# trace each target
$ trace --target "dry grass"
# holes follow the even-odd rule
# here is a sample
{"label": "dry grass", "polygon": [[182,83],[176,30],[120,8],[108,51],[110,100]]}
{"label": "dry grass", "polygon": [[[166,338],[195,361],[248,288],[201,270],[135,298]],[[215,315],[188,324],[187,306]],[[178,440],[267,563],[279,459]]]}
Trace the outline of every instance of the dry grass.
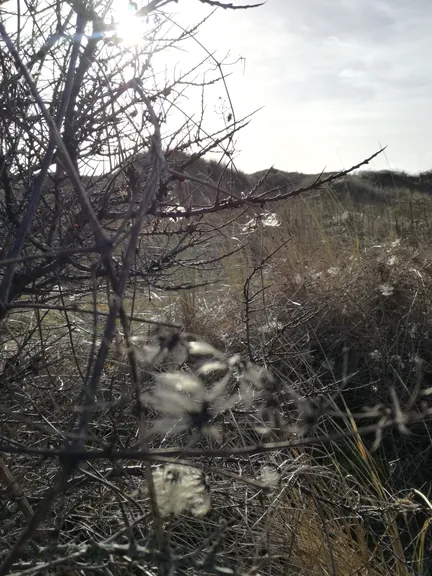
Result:
{"label": "dry grass", "polygon": [[[288,238],[289,243],[269,261],[255,278],[257,290],[265,287],[250,318],[254,357],[266,361],[277,373],[315,396],[325,391],[335,394],[348,373],[348,383],[335,404],[358,412],[366,406],[389,405],[389,389],[395,388],[402,405],[407,406],[419,382],[429,387],[431,378],[431,296],[432,292],[430,255],[432,199],[426,195],[405,190],[383,190],[364,179],[352,190],[353,180],[309,199],[297,198],[275,209],[280,225],[273,227],[258,222],[256,229],[245,234],[245,226],[253,215],[249,214],[233,224],[226,242],[245,243],[245,248],[223,261],[222,280],[223,288],[206,299],[206,307],[195,307],[203,327],[206,318],[218,318],[217,328],[204,334],[214,342],[228,347],[245,350],[244,308],[237,306],[243,299],[244,283],[254,267]],[[413,503],[411,488],[426,490],[432,476],[430,457],[430,429],[427,422],[413,427],[413,435],[408,438],[393,432],[385,434],[379,450],[372,455],[367,452],[374,438],[365,438],[366,444],[344,440],[325,459],[327,471],[333,471],[336,484],[334,491],[340,498],[353,490],[346,478],[355,476],[361,498],[370,503],[374,520],[366,520],[353,512],[347,519],[330,505],[322,505],[329,526],[325,529],[313,498],[295,491],[284,492],[272,517],[274,528],[271,538],[277,550],[290,545],[290,569],[303,574],[397,574],[424,573],[422,560],[430,536],[428,515],[410,514],[420,503],[417,497]],[[319,480],[312,483],[314,496],[328,495],[328,486]],[[340,428],[339,422],[326,423],[325,432]]]}
{"label": "dry grass", "polygon": [[[203,518],[173,516],[164,524],[172,551],[215,548],[219,564],[233,567],[241,574],[356,575],[373,576],[427,574],[431,517],[427,485],[431,478],[429,423],[416,424],[412,438],[395,431],[386,432],[378,450],[371,452],[374,436],[361,438],[355,434],[364,406],[390,405],[389,389],[394,388],[403,407],[408,405],[417,386],[430,387],[432,355],[432,279],[427,247],[431,240],[429,217],[432,199],[402,191],[384,193],[359,181],[355,193],[344,185],[311,198],[298,198],[276,208],[277,226],[248,213],[228,223],[209,218],[211,227],[223,226],[222,232],[205,252],[208,260],[244,243],[244,247],[227,258],[202,267],[181,267],[175,279],[179,284],[213,282],[205,287],[150,295],[131,291],[124,306],[136,316],[180,322],[185,329],[230,352],[252,353],[256,361],[268,365],[280,381],[287,382],[318,404],[324,401],[329,409],[318,418],[314,431],[317,435],[340,434],[338,442],[317,443],[314,447],[276,450],[269,455],[190,459],[209,472],[213,503],[211,512]],[[60,447],[85,373],[93,335],[100,339],[103,323],[76,312],[49,311],[39,329],[38,318],[27,313],[11,314],[1,345],[10,359],[27,339],[26,358],[7,370],[3,361],[6,411],[2,415],[2,434],[29,448]],[[109,540],[118,531],[117,544],[136,542],[152,547],[148,493],[136,492],[143,482],[142,465],[115,459],[109,463],[94,461],[84,470],[77,470],[44,526],[54,543],[52,549],[26,550],[19,570],[40,564],[27,574],[43,573],[42,562],[78,551],[79,543],[85,543],[80,561],[91,573],[100,573],[93,567],[105,557],[99,541],[111,552]],[[137,434],[135,407],[124,349],[114,346],[103,374],[88,449],[114,444],[118,449],[135,445]],[[7,457],[6,462],[31,510],[37,507],[56,474],[56,460],[23,456]],[[5,485],[0,496],[3,546],[7,547],[20,533],[26,519],[21,502],[12,498]],[[224,422],[222,445],[229,454],[233,447],[254,444],[259,439],[240,414],[230,413]],[[281,482],[270,491],[253,485],[266,463],[280,471]],[[110,573],[139,573],[138,564],[126,555]],[[177,440],[155,439],[152,448],[174,446]],[[85,570],[71,560],[61,564],[79,575]],[[131,331],[145,337],[149,329],[134,321]],[[245,285],[250,279],[250,310],[245,314]],[[151,371],[143,368],[143,388],[151,388]],[[290,241],[261,267],[259,263],[290,237]],[[212,438],[197,445],[210,450],[220,445]],[[417,402],[409,409],[420,410]]]}

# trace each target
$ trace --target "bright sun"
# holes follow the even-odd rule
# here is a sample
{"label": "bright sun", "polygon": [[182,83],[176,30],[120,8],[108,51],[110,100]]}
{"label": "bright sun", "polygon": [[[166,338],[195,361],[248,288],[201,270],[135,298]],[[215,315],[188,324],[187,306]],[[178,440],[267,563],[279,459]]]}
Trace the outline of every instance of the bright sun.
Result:
{"label": "bright sun", "polygon": [[138,45],[144,38],[146,30],[146,19],[135,15],[137,10],[130,5],[126,0],[115,0],[113,3],[113,17],[116,24],[116,32],[122,43],[128,46]]}

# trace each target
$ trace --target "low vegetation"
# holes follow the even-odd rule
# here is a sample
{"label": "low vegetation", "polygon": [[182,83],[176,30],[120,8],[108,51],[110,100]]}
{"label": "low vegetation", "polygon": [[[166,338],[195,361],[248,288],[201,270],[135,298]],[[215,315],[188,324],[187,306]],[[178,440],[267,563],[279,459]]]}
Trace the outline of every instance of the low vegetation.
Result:
{"label": "low vegetation", "polygon": [[[375,187],[368,191],[371,175],[359,173],[339,184],[274,206],[272,210],[248,210],[223,227],[223,238],[208,244],[207,265],[181,266],[170,278],[171,283],[192,285],[172,292],[131,288],[125,297],[125,310],[135,318],[130,327],[143,390],[138,405],[130,381],[127,346],[121,330],[112,344],[97,394],[97,405],[86,442],[87,464],[80,464],[65,485],[36,541],[20,562],[22,572],[39,573],[48,562],[80,572],[81,563],[97,573],[113,553],[119,554],[117,574],[136,567],[135,554],[157,564],[148,519],[151,508],[136,436],[137,410],[144,410],[149,448],[157,465],[153,470],[155,495],[159,506],[163,549],[170,551],[172,565],[219,573],[328,574],[427,574],[430,507],[428,487],[431,479],[429,416],[431,321],[428,205],[432,201],[428,193],[382,186],[378,202]],[[93,347],[102,336],[103,322],[93,314],[90,298],[60,285],[44,299],[52,309],[12,310],[2,336],[3,428],[16,453],[4,462],[2,520],[5,545],[16,538],[45,495],[56,474],[56,460],[43,454],[60,453],[68,420],[76,409],[75,399]],[[141,320],[156,319],[181,328],[150,328]],[[172,231],[185,225],[181,218],[168,224]],[[233,378],[219,386],[227,369]],[[193,556],[177,554],[184,549],[195,551]],[[264,365],[270,376],[262,380]]]}
{"label": "low vegetation", "polygon": [[[0,27],[2,41],[0,97],[0,575],[74,574],[170,576],[176,574],[346,576],[426,575],[432,573],[431,522],[432,266],[431,238],[432,176],[364,170],[379,152],[342,172],[310,175],[272,169],[247,175],[236,169],[235,137],[250,118],[237,119],[227,87],[227,65],[199,44],[205,57],[186,71],[160,69],[160,54],[190,46],[203,22],[185,25],[165,12],[170,0],[129,4],[145,31],[141,44],[126,46],[114,23],[119,15],[112,0],[95,3],[31,3],[22,11],[8,3]],[[197,0],[196,4],[237,11],[236,3]],[[209,105],[221,91],[216,117],[208,118]],[[201,110],[190,110],[190,103],[201,102]]]}

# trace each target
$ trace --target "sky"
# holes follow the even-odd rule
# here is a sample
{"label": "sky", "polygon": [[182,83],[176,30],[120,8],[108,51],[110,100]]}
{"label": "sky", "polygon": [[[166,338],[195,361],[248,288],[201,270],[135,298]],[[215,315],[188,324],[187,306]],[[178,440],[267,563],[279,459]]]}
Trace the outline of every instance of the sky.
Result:
{"label": "sky", "polygon": [[[404,170],[411,173],[432,170],[432,68],[430,61],[432,50],[432,0],[268,0],[264,6],[246,11],[219,10],[203,27],[199,36],[210,50],[216,50],[219,55],[229,52],[232,61],[241,55],[246,61],[237,65],[228,81],[231,96],[238,117],[263,106],[238,139],[237,166],[248,173],[274,166],[282,170],[308,172],[345,169],[371,155],[382,146],[387,146],[387,151],[371,163],[370,168]],[[190,15],[198,16],[197,0],[183,0],[191,9]],[[247,3],[243,0],[235,0],[236,4]]]}
{"label": "sky", "polygon": [[[432,68],[430,61],[432,50],[432,0],[267,0],[262,7],[246,10],[217,10],[198,32],[197,39],[220,60],[228,54],[228,62],[238,62],[224,71],[231,73],[227,81],[237,119],[258,110],[248,127],[241,131],[236,144],[238,168],[250,173],[273,166],[282,170],[315,173],[325,170],[344,170],[371,155],[382,146],[387,146],[386,152],[371,162],[370,168],[402,170],[413,173],[432,169]],[[192,39],[183,52],[176,49],[162,65],[172,71],[185,70],[203,56],[203,49]],[[177,13],[173,22],[194,24],[211,11],[198,0],[180,0],[169,4]],[[213,110],[218,94],[227,99],[219,84],[205,94],[210,129],[218,125]],[[124,27],[126,38],[134,39],[127,0],[113,0],[118,18],[127,16]],[[201,94],[200,89],[182,102],[199,116]],[[229,0],[238,6],[255,0]],[[142,35],[142,19],[134,27]]]}

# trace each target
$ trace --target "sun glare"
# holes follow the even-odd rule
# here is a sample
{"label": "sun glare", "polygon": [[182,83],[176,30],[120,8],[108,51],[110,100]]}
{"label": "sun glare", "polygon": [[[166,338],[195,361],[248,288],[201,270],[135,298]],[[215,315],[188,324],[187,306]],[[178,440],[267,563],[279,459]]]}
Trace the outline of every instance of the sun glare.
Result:
{"label": "sun glare", "polygon": [[116,25],[116,35],[120,38],[121,42],[127,46],[133,46],[139,44],[144,38],[146,31],[146,19],[135,15],[137,10],[124,0],[116,0],[113,4],[113,18]]}

